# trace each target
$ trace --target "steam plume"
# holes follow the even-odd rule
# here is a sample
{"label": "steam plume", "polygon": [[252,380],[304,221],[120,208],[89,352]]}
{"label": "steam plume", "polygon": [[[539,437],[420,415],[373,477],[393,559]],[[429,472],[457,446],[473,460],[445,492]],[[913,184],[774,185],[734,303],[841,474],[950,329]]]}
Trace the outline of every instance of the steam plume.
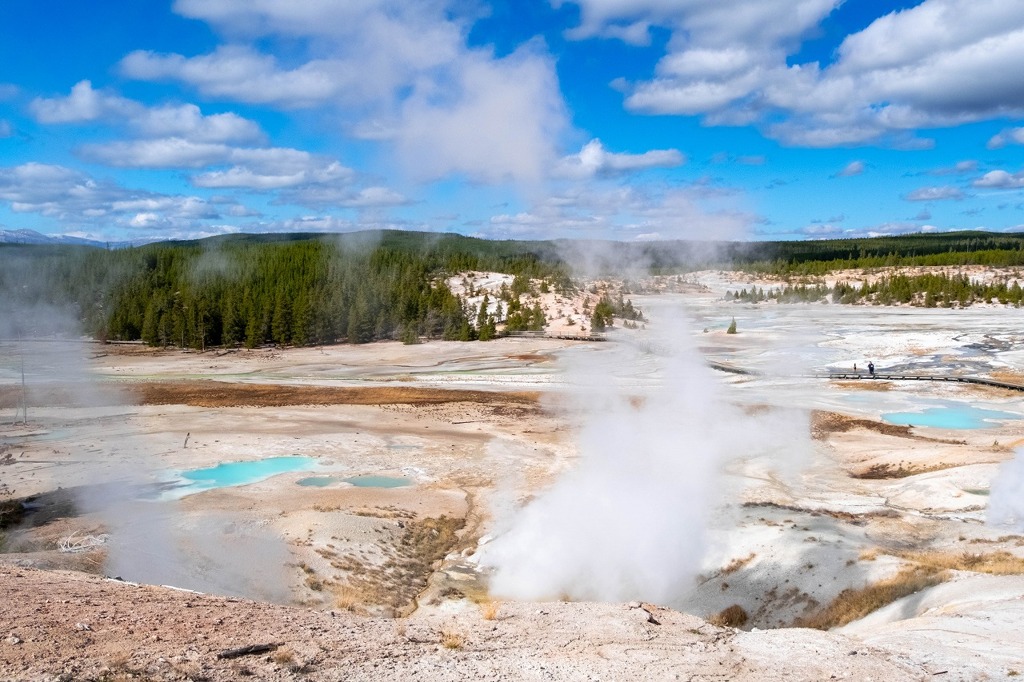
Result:
{"label": "steam plume", "polygon": [[1015,452],[1015,456],[1001,465],[991,483],[989,501],[987,513],[987,522],[991,525],[1009,527],[1024,532],[1024,448],[1018,448]]}
{"label": "steam plume", "polygon": [[580,459],[576,468],[516,513],[481,552],[481,565],[491,570],[491,592],[498,596],[531,599],[627,600],[642,599],[663,603],[679,602],[690,589],[706,548],[706,530],[723,497],[722,469],[727,461],[739,455],[782,455],[807,447],[806,426],[781,429],[766,416],[752,417],[723,399],[720,381],[705,365],[691,340],[682,310],[672,308],[652,317],[661,330],[642,346],[616,342],[598,350],[581,348],[569,361],[568,376],[575,388],[570,397],[579,424],[578,439]]}

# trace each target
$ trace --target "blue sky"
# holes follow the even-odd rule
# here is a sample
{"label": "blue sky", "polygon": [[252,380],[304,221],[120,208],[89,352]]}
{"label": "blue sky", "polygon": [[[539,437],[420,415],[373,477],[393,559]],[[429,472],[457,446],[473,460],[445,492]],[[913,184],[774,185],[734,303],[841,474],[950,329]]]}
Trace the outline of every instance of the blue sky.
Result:
{"label": "blue sky", "polygon": [[219,0],[131,1],[4,0],[0,23],[0,227],[112,240],[189,238],[230,232],[335,231],[382,228],[446,231],[493,238],[730,239],[795,239],[969,229],[1024,232],[1024,3],[1007,0],[621,0]]}

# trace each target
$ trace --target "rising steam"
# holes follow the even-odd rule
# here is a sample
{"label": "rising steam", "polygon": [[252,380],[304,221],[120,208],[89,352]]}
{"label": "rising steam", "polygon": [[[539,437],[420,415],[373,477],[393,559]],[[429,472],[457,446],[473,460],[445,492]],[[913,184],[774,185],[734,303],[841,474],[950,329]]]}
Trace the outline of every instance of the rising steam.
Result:
{"label": "rising steam", "polygon": [[1024,532],[1024,448],[1018,448],[1015,452],[1015,456],[1001,465],[990,485],[990,494],[986,521],[991,525],[1005,527]]}
{"label": "rising steam", "polygon": [[526,599],[626,600],[643,599],[661,603],[677,602],[690,590],[706,549],[708,524],[724,500],[723,466],[737,456],[806,454],[806,423],[777,424],[778,416],[754,417],[723,399],[720,378],[707,368],[692,341],[681,310],[665,310],[655,318],[661,331],[642,344],[613,343],[597,350],[582,349],[569,358],[567,374],[574,388],[568,397],[578,422],[579,464],[548,490],[506,519],[495,540],[482,548],[480,564],[491,571],[491,592],[497,596]]}
{"label": "rising steam", "polygon": [[[290,558],[285,542],[260,524],[206,514],[184,515],[176,500],[157,500],[150,488],[162,465],[152,441],[143,434],[120,428],[114,447],[76,452],[74,459],[85,460],[72,482],[78,512],[97,516],[109,536],[105,572],[129,580],[158,584],[168,584],[202,591],[283,601],[288,600],[286,565]],[[83,336],[73,304],[58,305],[52,302],[51,283],[44,273],[33,272],[33,261],[4,257],[0,262],[0,343],[5,354],[0,363],[0,380],[9,390],[20,394],[22,365],[25,373],[25,400],[19,399],[14,421],[26,420],[36,429],[80,428],[82,424],[101,419],[127,420],[126,413],[135,410],[130,401],[110,383],[99,380],[91,373],[89,357],[97,348]],[[58,466],[48,483],[54,487],[70,485]]]}

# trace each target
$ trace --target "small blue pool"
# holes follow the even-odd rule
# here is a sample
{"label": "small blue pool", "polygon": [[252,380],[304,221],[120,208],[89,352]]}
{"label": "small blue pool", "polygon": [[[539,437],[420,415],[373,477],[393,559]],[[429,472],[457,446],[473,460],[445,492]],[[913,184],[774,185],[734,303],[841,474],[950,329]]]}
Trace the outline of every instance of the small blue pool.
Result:
{"label": "small blue pool", "polygon": [[185,494],[218,488],[245,485],[261,481],[279,474],[314,469],[317,465],[317,459],[298,455],[274,457],[252,461],[224,463],[213,467],[180,472],[177,476],[189,482],[185,487],[176,489],[178,493]]}
{"label": "small blue pool", "polygon": [[919,412],[899,412],[887,413],[882,415],[883,420],[893,424],[913,426],[920,426],[953,429],[977,429],[995,426],[994,422],[1020,419],[1021,415],[1013,413],[978,408],[967,405],[956,404],[929,408]]}

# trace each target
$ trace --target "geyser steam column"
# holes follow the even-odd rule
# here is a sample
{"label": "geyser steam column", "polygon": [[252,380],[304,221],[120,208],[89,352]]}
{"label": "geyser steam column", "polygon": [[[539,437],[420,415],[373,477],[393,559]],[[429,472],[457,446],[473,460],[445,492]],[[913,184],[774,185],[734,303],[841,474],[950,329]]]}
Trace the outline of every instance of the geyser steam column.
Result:
{"label": "geyser steam column", "polygon": [[615,342],[570,353],[566,359],[573,416],[578,419],[578,466],[523,508],[515,511],[481,552],[480,565],[490,572],[490,592],[502,598],[624,601],[638,598],[665,604],[680,600],[691,588],[705,550],[709,518],[723,502],[722,466],[735,455],[754,456],[793,447],[792,441],[776,447],[798,431],[780,428],[768,418],[750,416],[723,399],[721,378],[713,374],[695,348],[681,308],[667,306],[651,315],[656,331],[641,343]]}
{"label": "geyser steam column", "polygon": [[1014,457],[1000,465],[990,484],[990,495],[987,513],[987,521],[989,525],[1010,529],[1024,533],[1024,448],[1017,448]]}

